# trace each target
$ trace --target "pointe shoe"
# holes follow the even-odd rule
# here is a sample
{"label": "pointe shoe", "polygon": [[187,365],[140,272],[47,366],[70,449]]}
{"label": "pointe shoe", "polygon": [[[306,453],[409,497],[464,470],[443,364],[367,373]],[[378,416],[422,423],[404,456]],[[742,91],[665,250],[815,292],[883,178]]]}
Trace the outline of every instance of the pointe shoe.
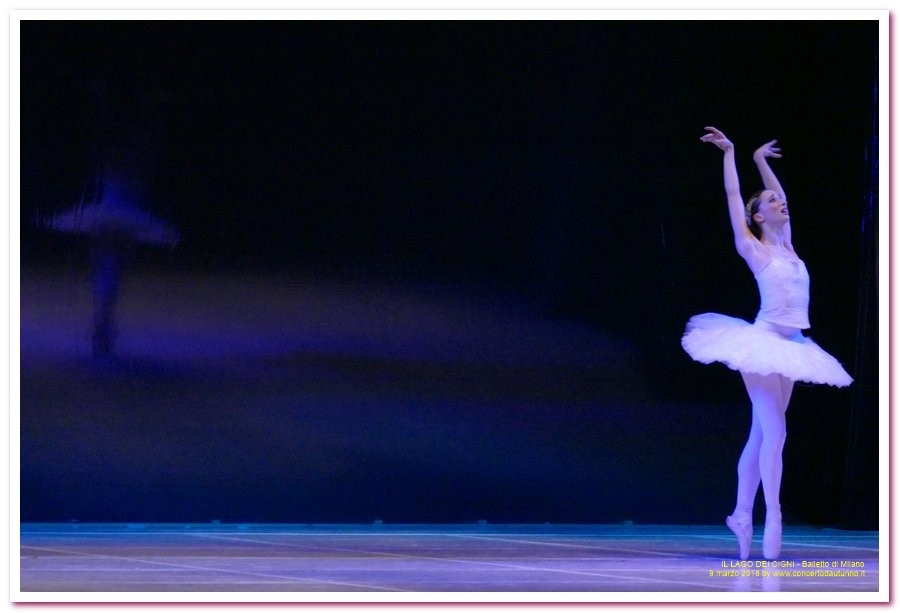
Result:
{"label": "pointe shoe", "polygon": [[736,536],[738,540],[739,550],[739,556],[741,560],[745,560],[749,559],[752,539],[752,518],[742,518],[731,515],[726,517],[726,524]]}
{"label": "pointe shoe", "polygon": [[781,551],[782,531],[782,525],[781,518],[771,519],[766,521],[765,526],[763,540],[763,557],[769,560],[777,559]]}

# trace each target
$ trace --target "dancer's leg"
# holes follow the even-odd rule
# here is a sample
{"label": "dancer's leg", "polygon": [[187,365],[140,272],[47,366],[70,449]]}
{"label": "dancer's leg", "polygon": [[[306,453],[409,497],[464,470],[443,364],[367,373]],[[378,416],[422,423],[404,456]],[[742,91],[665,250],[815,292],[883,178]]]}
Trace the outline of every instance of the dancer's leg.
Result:
{"label": "dancer's leg", "polygon": [[93,356],[99,358],[105,358],[112,352],[115,334],[114,323],[115,306],[119,296],[125,261],[128,249],[126,240],[113,236],[98,236],[93,238],[91,248],[92,285],[93,293]]}
{"label": "dancer's leg", "polygon": [[752,517],[752,512],[756,495],[760,484],[759,457],[760,446],[762,441],[762,433],[760,423],[754,411],[753,413],[750,432],[737,466],[738,479],[737,496],[734,515]]}
{"label": "dancer's leg", "polygon": [[781,400],[783,408],[783,412],[786,413],[790,400],[794,386],[794,381],[786,377],[780,376],[779,377],[781,388]]}
{"label": "dancer's leg", "polygon": [[781,527],[780,491],[783,467],[782,453],[786,435],[786,422],[785,415],[788,403],[793,387],[793,382],[777,374],[763,376],[745,372],[744,380],[753,404],[754,417],[758,420],[762,437],[759,449],[759,473],[767,508],[766,527],[763,544],[764,556],[768,558],[775,558],[780,551]]}
{"label": "dancer's leg", "polygon": [[93,322],[94,326],[93,341],[93,351],[94,357],[105,357],[111,353],[113,340],[113,315],[120,284],[121,272],[117,263],[112,261],[109,255],[103,258],[94,257],[93,286]]}
{"label": "dancer's leg", "polygon": [[755,409],[752,413],[751,428],[737,466],[738,482],[735,508],[732,514],[726,518],[726,524],[734,533],[738,540],[739,552],[739,557],[743,560],[749,559],[752,539],[752,517],[754,501],[761,481],[759,466],[759,456],[762,439],[762,428]]}

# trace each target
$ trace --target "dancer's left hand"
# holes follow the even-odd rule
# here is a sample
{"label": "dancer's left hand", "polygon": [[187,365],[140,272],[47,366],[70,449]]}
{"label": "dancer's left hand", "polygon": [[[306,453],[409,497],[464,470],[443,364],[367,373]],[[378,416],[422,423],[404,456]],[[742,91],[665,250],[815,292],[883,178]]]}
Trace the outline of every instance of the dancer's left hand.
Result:
{"label": "dancer's left hand", "polygon": [[753,154],[754,159],[758,159],[770,157],[777,158],[781,158],[780,148],[774,146],[777,142],[777,140],[772,140],[759,147]]}

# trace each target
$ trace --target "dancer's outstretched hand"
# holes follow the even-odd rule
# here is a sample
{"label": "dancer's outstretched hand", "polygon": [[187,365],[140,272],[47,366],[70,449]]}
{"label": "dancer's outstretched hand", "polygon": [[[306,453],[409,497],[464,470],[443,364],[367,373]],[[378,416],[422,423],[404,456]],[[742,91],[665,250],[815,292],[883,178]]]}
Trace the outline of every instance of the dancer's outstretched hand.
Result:
{"label": "dancer's outstretched hand", "polygon": [[699,139],[703,142],[710,142],[714,144],[723,151],[726,151],[733,148],[733,144],[731,142],[721,131],[716,128],[708,126],[704,128],[708,133],[704,135]]}
{"label": "dancer's outstretched hand", "polygon": [[774,146],[777,142],[777,140],[772,140],[759,147],[754,153],[753,157],[756,159],[771,157],[776,158],[781,158],[780,148]]}

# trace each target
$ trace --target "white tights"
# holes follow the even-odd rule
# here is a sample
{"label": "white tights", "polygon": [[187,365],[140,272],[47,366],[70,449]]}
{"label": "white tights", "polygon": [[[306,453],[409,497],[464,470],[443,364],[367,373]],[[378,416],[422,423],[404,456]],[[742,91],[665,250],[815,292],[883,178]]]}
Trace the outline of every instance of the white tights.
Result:
{"label": "white tights", "polygon": [[786,412],[793,388],[793,381],[779,374],[761,375],[750,373],[742,373],[746,388],[752,403],[752,423],[749,435],[738,464],[738,482],[735,515],[741,517],[752,517],[752,510],[757,491],[761,482],[767,510],[767,520],[780,520],[780,489],[782,474],[782,452],[786,436]]}

